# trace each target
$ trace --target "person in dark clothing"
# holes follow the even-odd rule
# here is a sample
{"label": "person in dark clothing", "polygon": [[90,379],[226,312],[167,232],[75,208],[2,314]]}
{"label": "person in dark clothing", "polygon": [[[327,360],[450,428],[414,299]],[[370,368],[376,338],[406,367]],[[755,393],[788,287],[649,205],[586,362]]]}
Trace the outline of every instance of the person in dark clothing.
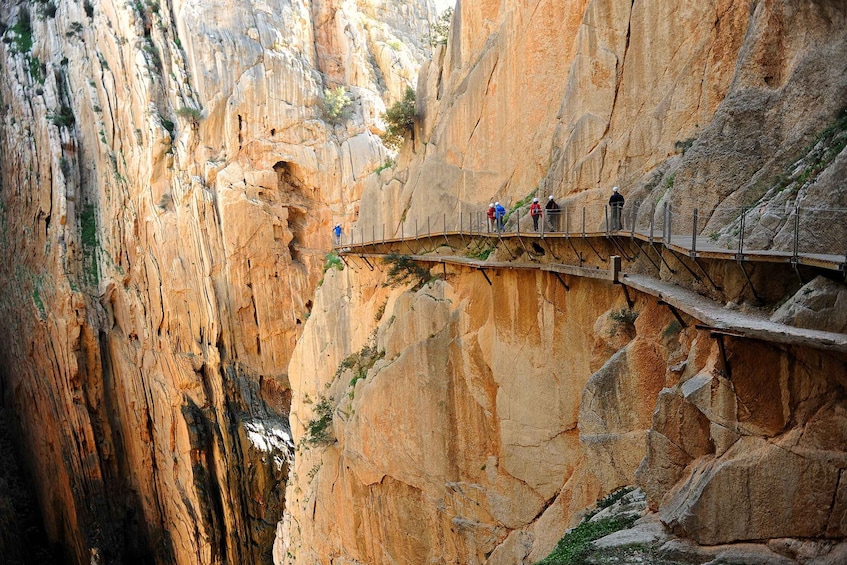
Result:
{"label": "person in dark clothing", "polygon": [[625,199],[619,192],[619,187],[615,186],[612,190],[612,194],[609,200],[609,204],[611,211],[611,225],[610,229],[613,231],[617,231],[622,229],[621,216],[622,209],[624,205]]}
{"label": "person in dark clothing", "polygon": [[542,214],[542,209],[539,203],[538,198],[534,198],[530,207],[530,215],[532,219],[533,223],[533,227],[534,231],[538,232],[539,219]]}
{"label": "person in dark clothing", "polygon": [[558,231],[558,227],[560,212],[560,208],[555,200],[553,195],[550,195],[547,204],[544,206],[547,214],[547,223],[549,231],[552,232]]}

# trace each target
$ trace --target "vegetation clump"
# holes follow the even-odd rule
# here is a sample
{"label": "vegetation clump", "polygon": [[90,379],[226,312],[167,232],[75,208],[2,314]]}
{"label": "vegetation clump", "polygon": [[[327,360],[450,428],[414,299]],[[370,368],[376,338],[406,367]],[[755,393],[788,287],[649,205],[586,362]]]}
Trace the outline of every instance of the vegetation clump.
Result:
{"label": "vegetation clump", "polygon": [[592,550],[594,541],[617,531],[630,528],[637,519],[637,515],[607,517],[596,520],[592,520],[598,513],[620,501],[623,497],[633,491],[635,487],[627,487],[618,490],[597,501],[596,507],[585,516],[580,524],[565,533],[556,546],[551,554],[536,565],[581,565],[589,563],[588,557]]}
{"label": "vegetation clump", "polygon": [[396,287],[406,284],[413,283],[412,291],[418,290],[433,279],[429,269],[418,264],[411,256],[392,252],[387,255],[383,261],[389,268],[387,275],[387,280],[383,284],[384,287]]}
{"label": "vegetation clump", "polygon": [[[379,351],[375,344],[367,344],[358,352],[352,354],[343,360],[336,371],[336,378],[340,376],[347,370],[353,371],[353,376],[350,381],[349,386],[354,388],[358,381],[367,377],[367,374],[377,361],[384,358],[385,354],[385,350]],[[350,395],[352,399],[352,391]]]}
{"label": "vegetation clump", "polygon": [[450,29],[450,26],[454,9],[450,7],[440,14],[437,19],[432,25],[428,38],[430,44],[433,48],[439,45],[446,45],[448,41]]}
{"label": "vegetation clump", "polygon": [[176,110],[176,114],[180,117],[185,119],[194,124],[198,123],[202,117],[202,111],[196,108],[191,107],[187,106],[183,106]]}
{"label": "vegetation clump", "polygon": [[332,251],[326,254],[323,269],[323,273],[326,273],[328,270],[333,269],[340,271],[342,271],[344,267],[344,264],[337,252]]}
{"label": "vegetation clump", "polygon": [[621,331],[629,332],[634,331],[634,325],[639,313],[631,308],[622,308],[610,311],[609,318],[614,322],[614,326],[612,330],[612,335],[616,335]]}
{"label": "vegetation clump", "polygon": [[342,123],[348,116],[350,107],[352,103],[350,98],[343,86],[338,86],[336,89],[324,89],[324,100],[322,106],[322,110],[325,121],[334,124]]}
{"label": "vegetation clump", "polygon": [[587,563],[586,558],[592,549],[592,542],[617,531],[629,528],[634,524],[636,517],[620,518],[611,517],[593,521],[586,519],[577,526],[567,532],[559,541],[551,554],[537,564],[540,565],[581,565]]}
{"label": "vegetation clump", "polygon": [[334,409],[330,400],[324,396],[320,396],[318,402],[314,407],[313,418],[308,421],[306,425],[306,433],[303,440],[306,444],[312,446],[325,445],[331,443],[334,439],[331,430],[332,418]]}
{"label": "vegetation clump", "polygon": [[410,87],[407,88],[402,99],[393,104],[382,116],[387,126],[386,131],[380,136],[385,146],[394,150],[399,150],[403,143],[407,133],[413,132],[415,115],[415,91]]}
{"label": "vegetation clump", "polygon": [[11,44],[13,52],[17,52],[27,54],[31,51],[33,44],[32,26],[30,16],[28,10],[21,9],[18,21],[6,31],[4,38],[4,42]]}
{"label": "vegetation clump", "polygon": [[71,108],[63,104],[57,112],[48,115],[48,119],[56,126],[70,128],[75,122],[75,117]]}

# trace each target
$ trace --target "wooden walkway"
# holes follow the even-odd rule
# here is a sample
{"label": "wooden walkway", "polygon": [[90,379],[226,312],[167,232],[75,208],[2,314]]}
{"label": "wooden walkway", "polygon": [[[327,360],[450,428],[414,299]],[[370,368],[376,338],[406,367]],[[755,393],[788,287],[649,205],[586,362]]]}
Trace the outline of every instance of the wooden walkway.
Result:
{"label": "wooden walkway", "polygon": [[369,239],[365,232],[360,232],[361,239],[357,239],[354,232],[351,242],[334,246],[337,251],[360,253],[379,245],[409,244],[424,241],[437,241],[441,239],[455,238],[464,239],[482,238],[490,240],[557,240],[568,239],[593,241],[615,239],[633,239],[653,244],[661,244],[674,251],[693,258],[754,262],[767,262],[809,266],[847,273],[847,255],[749,249],[730,249],[716,245],[708,236],[697,236],[693,243],[691,235],[672,234],[665,242],[662,237],[650,236],[649,232],[637,230],[625,230],[614,232],[578,232],[574,233],[554,232],[539,233],[535,232],[500,232],[450,231],[442,231],[397,238],[377,238],[374,232]]}
{"label": "wooden walkway", "polygon": [[640,232],[622,232],[618,235],[604,233],[569,234],[561,233],[529,234],[512,232],[497,234],[445,231],[415,237],[395,238],[342,244],[333,248],[342,256],[357,256],[367,260],[385,258],[389,252],[404,253],[402,247],[406,247],[412,260],[423,263],[449,265],[480,270],[488,281],[487,270],[534,270],[606,281],[655,297],[661,303],[667,305],[682,324],[687,325],[680,312],[699,322],[698,327],[721,339],[725,336],[754,339],[785,345],[796,345],[838,352],[847,354],[847,334],[807,329],[772,322],[762,315],[730,309],[697,293],[646,275],[621,272],[619,261],[611,261],[611,269],[555,263],[517,262],[498,262],[451,255],[423,254],[411,252],[413,244],[427,243],[431,246],[459,239],[468,243],[480,240],[542,239],[559,240],[571,239],[604,240],[611,238],[632,238],[654,244],[661,244],[677,252],[691,257],[732,261],[755,261],[799,264],[845,272],[845,256],[810,254],[797,254],[775,251],[745,251],[741,256],[736,251],[719,248],[706,238],[698,238],[692,249],[691,236],[672,236],[667,243]]}

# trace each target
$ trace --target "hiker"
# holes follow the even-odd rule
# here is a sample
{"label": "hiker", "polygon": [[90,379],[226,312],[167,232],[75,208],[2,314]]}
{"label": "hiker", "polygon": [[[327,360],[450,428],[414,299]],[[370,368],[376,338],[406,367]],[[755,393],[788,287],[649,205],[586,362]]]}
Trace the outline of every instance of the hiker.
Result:
{"label": "hiker", "polygon": [[340,225],[341,224],[336,224],[333,229],[334,240],[336,246],[341,244],[342,229]]}
{"label": "hiker", "polygon": [[545,208],[547,215],[547,223],[549,231],[552,232],[557,232],[560,212],[560,207],[556,202],[553,195],[550,195]]}
{"label": "hiker", "polygon": [[492,201],[489,206],[487,213],[488,221],[488,233],[494,231],[495,227],[495,205]]}
{"label": "hiker", "polygon": [[619,192],[619,187],[615,186],[612,190],[612,194],[609,200],[609,205],[611,209],[611,231],[617,231],[622,229],[621,216],[622,209],[624,205],[625,199]]}
{"label": "hiker", "polygon": [[538,198],[534,198],[530,207],[530,215],[532,218],[534,231],[538,233],[538,227],[539,219],[542,214],[542,209],[539,203]]}
{"label": "hiker", "polygon": [[502,232],[504,228],[504,222],[506,211],[504,207],[498,202],[495,202],[495,212],[497,223],[497,227],[498,231]]}

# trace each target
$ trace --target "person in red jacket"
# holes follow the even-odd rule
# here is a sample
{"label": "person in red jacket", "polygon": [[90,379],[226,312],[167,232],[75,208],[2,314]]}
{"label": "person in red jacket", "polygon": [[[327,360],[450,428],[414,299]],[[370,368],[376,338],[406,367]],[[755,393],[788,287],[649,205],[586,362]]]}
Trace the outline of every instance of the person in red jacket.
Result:
{"label": "person in red jacket", "polygon": [[542,209],[539,203],[538,198],[534,198],[530,207],[530,215],[532,218],[534,231],[538,232],[538,228],[539,220],[542,214]]}
{"label": "person in red jacket", "polygon": [[488,232],[494,231],[495,227],[495,214],[496,212],[494,203],[490,203],[487,213],[488,223]]}

